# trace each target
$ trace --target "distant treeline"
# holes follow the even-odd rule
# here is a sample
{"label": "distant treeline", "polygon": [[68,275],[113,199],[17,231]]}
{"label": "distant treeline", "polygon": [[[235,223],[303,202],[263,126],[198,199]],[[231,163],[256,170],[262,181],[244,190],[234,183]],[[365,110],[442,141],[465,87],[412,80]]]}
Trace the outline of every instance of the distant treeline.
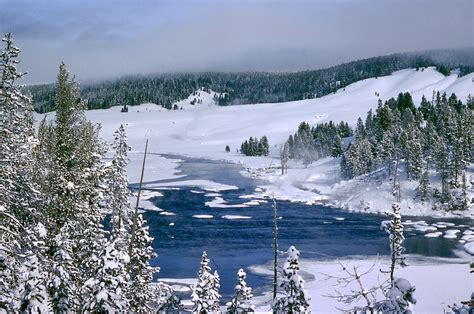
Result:
{"label": "distant treeline", "polygon": [[[160,105],[171,110],[173,102],[186,98],[199,88],[211,89],[221,94],[215,98],[217,102],[221,106],[241,104],[290,101],[319,97],[326,95],[355,82],[364,79],[388,75],[395,71],[407,68],[423,68],[429,66],[435,66],[441,73],[448,75],[451,69],[459,68],[461,76],[474,71],[474,48],[430,51],[426,52],[396,54],[359,60],[324,69],[298,72],[242,72],[228,73],[216,72],[194,73],[162,74],[143,76],[131,76],[118,79],[90,84],[85,84],[81,87],[83,100],[87,103],[89,109],[107,108],[117,105],[125,105],[132,106],[147,102],[152,102]],[[53,85],[36,85],[25,88],[32,94],[36,110],[41,113],[54,110],[55,93]]]}

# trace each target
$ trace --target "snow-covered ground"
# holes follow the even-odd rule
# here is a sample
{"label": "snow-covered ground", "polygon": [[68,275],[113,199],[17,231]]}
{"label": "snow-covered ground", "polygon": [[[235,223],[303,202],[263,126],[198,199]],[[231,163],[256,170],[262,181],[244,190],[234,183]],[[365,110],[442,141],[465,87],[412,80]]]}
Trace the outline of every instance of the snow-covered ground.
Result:
{"label": "snow-covered ground", "polygon": [[[390,208],[392,202],[391,187],[382,173],[375,173],[349,181],[341,181],[339,171],[339,159],[325,158],[307,166],[291,160],[288,174],[281,176],[278,168],[280,147],[290,134],[295,132],[300,122],[305,121],[312,125],[331,120],[337,122],[344,120],[353,125],[359,116],[365,116],[369,109],[375,109],[379,98],[386,100],[403,92],[410,92],[418,105],[423,94],[430,100],[434,91],[454,93],[464,101],[470,93],[474,95],[474,72],[459,79],[456,75],[445,77],[431,68],[420,71],[410,69],[399,71],[389,76],[363,80],[322,98],[280,103],[219,107],[213,101],[214,93],[199,91],[199,95],[190,97],[177,104],[184,110],[167,110],[154,104],[145,104],[129,108],[129,113],[120,113],[120,106],[102,110],[87,111],[87,118],[102,125],[101,136],[111,143],[114,131],[122,124],[126,127],[131,147],[129,172],[130,182],[138,182],[145,141],[150,140],[144,179],[148,188],[178,188],[182,186],[199,187],[215,193],[207,206],[221,207],[234,206],[226,203],[216,192],[234,187],[206,180],[188,180],[176,169],[180,163],[180,159],[164,158],[161,154],[169,154],[230,161],[243,164],[246,175],[263,180],[264,184],[251,195],[241,196],[244,202],[247,197],[252,202],[260,201],[263,193],[273,194],[277,198],[310,203],[323,202],[350,210],[364,210],[372,212],[382,212]],[[458,265],[439,260],[423,261],[412,260],[409,267],[399,270],[399,276],[408,278],[416,287],[416,298],[420,301],[414,308],[417,313],[438,313],[448,303],[467,299],[473,289],[466,260]],[[321,296],[335,290],[331,283],[322,280],[322,273],[336,273],[337,263],[303,260],[301,268],[307,281],[306,286],[312,297],[311,306],[315,311],[327,313],[337,312],[335,300]],[[414,228],[423,229],[427,236],[459,237],[465,244],[465,251],[474,254],[472,228],[459,233],[453,227],[446,232],[442,226],[429,225],[417,222]],[[403,215],[441,215],[432,211],[429,205],[411,201],[416,183],[406,181],[401,184],[402,196],[409,196],[401,203]],[[246,157],[237,152],[242,142],[251,136],[260,137],[264,135],[268,137],[271,148],[269,157]],[[259,304],[258,310],[266,312],[268,295],[256,299]],[[153,205],[148,199],[161,194],[155,192],[142,198],[144,207],[152,209]],[[366,257],[362,259],[346,261],[367,267],[372,261]],[[220,219],[249,219],[249,216],[225,215]],[[255,272],[266,273],[270,267],[265,265],[253,268]],[[192,219],[214,219],[213,215],[194,215]],[[175,214],[155,208],[162,216]],[[201,104],[189,104],[195,98],[203,100]],[[154,181],[167,179],[180,180],[166,183]],[[225,145],[230,145],[231,152],[225,152]],[[371,277],[369,284],[377,278]],[[472,208],[467,214],[472,216]],[[244,203],[238,206],[253,205]]]}
{"label": "snow-covered ground", "polygon": [[[132,149],[129,173],[131,182],[138,182],[145,140],[149,138],[149,152],[144,180],[148,182],[165,179],[176,179],[181,177],[177,170],[180,160],[161,157],[162,153],[231,161],[241,163],[247,170],[246,175],[265,180],[264,189],[278,198],[311,203],[324,201],[341,208],[377,212],[389,209],[393,200],[391,185],[382,174],[341,182],[338,168],[339,159],[325,158],[307,166],[292,161],[288,174],[281,176],[278,169],[281,144],[296,130],[300,122],[305,121],[313,125],[330,120],[337,122],[344,120],[354,125],[359,116],[364,117],[369,109],[375,109],[379,98],[385,100],[396,96],[401,92],[411,92],[416,105],[424,94],[429,100],[435,91],[454,93],[464,101],[469,94],[474,94],[474,73],[458,78],[455,74],[445,77],[431,67],[422,71],[411,69],[401,70],[388,76],[362,80],[321,98],[279,103],[218,107],[214,101],[214,92],[208,93],[201,90],[176,104],[184,110],[167,110],[154,104],[145,104],[129,108],[129,113],[120,113],[120,106],[102,110],[87,111],[88,118],[102,125],[101,135],[111,143],[114,131],[122,124],[126,127]],[[431,205],[412,201],[417,182],[406,181],[401,184],[402,196],[407,196],[401,205],[403,214],[418,215],[439,215],[444,213],[431,211]],[[247,157],[237,152],[242,142],[251,136],[260,137],[264,135],[268,137],[271,148],[269,157]],[[147,187],[174,186],[197,186],[216,191],[233,187],[203,180],[168,183],[152,183]],[[189,104],[195,97],[201,103],[193,105]],[[225,145],[230,145],[231,152],[225,152]],[[225,205],[217,199],[213,205]],[[473,175],[472,166],[467,178]]]}
{"label": "snow-covered ground", "polygon": [[[462,301],[469,300],[471,293],[474,289],[473,281],[469,279],[469,266],[468,259],[462,258],[455,260],[438,258],[434,259],[412,257],[408,259],[409,266],[399,269],[395,273],[397,277],[408,279],[416,288],[414,296],[417,301],[413,308],[415,313],[442,313],[443,309],[448,310],[448,305]],[[341,276],[340,265],[333,260],[327,261],[315,261],[302,259],[300,263],[300,273],[305,280],[305,289],[311,298],[310,304],[312,312],[321,313],[340,313],[337,308],[348,309],[352,307],[337,302],[334,298],[326,297],[325,295],[336,295],[335,290],[349,293],[351,288],[358,290],[356,283],[347,287],[335,286],[335,280],[328,280],[326,275]],[[366,257],[362,258],[355,257],[350,259],[346,258],[339,261],[349,267],[360,266],[359,272],[363,273],[375,264],[371,273],[361,278],[366,289],[376,285],[386,279],[387,275],[381,274],[378,269],[386,270],[389,265],[389,261],[375,257],[371,258]],[[255,298],[258,312],[269,312],[269,301],[271,297],[270,290],[263,295]],[[252,272],[272,276],[271,264],[252,267]],[[363,301],[353,305],[364,305]]]}

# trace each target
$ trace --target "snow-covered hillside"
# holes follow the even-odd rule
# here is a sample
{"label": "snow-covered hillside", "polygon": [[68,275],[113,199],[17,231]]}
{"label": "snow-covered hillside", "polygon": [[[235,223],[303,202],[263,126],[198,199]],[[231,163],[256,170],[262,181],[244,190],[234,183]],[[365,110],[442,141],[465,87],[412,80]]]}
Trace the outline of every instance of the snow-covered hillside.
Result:
{"label": "snow-covered hillside", "polygon": [[[369,79],[354,83],[335,93],[321,98],[279,103],[222,107],[216,106],[213,99],[214,94],[201,91],[176,104],[184,110],[167,110],[153,104],[145,104],[130,108],[128,113],[121,113],[119,106],[108,109],[87,111],[87,116],[91,120],[102,124],[102,136],[111,142],[113,132],[123,123],[126,127],[132,149],[130,170],[131,182],[137,182],[139,173],[138,169],[146,138],[149,139],[149,150],[151,154],[148,159],[145,181],[174,178],[178,175],[175,170],[180,160],[171,160],[161,157],[156,153],[167,153],[214,159],[223,159],[241,163],[255,175],[268,181],[266,188],[280,198],[314,202],[324,199],[328,199],[342,207],[357,209],[361,200],[371,202],[370,191],[360,190],[361,184],[338,183],[338,160],[324,159],[307,168],[295,164],[284,177],[280,176],[277,171],[256,171],[254,170],[279,165],[280,146],[297,127],[300,122],[305,121],[313,125],[323,121],[332,120],[336,122],[343,120],[355,125],[358,116],[364,116],[369,109],[375,109],[379,98],[385,100],[396,96],[401,92],[410,92],[417,106],[424,94],[430,100],[434,91],[456,93],[459,99],[465,100],[469,94],[474,94],[474,73],[458,78],[455,74],[445,77],[431,67],[422,71],[408,69],[396,72],[389,76]],[[270,157],[246,157],[236,151],[242,142],[252,136],[260,137],[264,135],[268,137],[270,145]],[[392,201],[390,194],[378,199],[376,211],[385,209],[387,203]],[[432,214],[426,206],[416,208],[412,213],[419,214]],[[373,187],[372,196],[379,195],[380,191]],[[230,145],[231,153],[225,153],[225,145]],[[194,185],[198,183],[184,181],[179,184]],[[200,102],[193,105],[189,104],[195,97]],[[409,210],[408,205],[401,209],[403,213]],[[207,188],[212,187],[209,182],[205,182]]]}

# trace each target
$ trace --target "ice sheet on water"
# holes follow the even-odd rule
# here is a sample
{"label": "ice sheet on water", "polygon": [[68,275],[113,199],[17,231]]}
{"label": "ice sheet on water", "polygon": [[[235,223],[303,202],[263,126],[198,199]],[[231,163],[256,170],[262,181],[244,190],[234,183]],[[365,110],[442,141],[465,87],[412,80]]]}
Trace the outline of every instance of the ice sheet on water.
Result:
{"label": "ice sheet on water", "polygon": [[171,212],[163,211],[159,213],[160,215],[167,216],[176,216],[176,214]]}
{"label": "ice sheet on water", "polygon": [[248,207],[247,205],[243,204],[227,204],[227,200],[226,202],[222,197],[216,197],[211,201],[209,201],[205,202],[205,205],[212,208],[244,208]]}
{"label": "ice sheet on water", "polygon": [[221,217],[222,219],[233,220],[247,219],[251,219],[253,217],[248,216],[236,215],[225,215]]}
{"label": "ice sheet on water", "polygon": [[429,233],[425,234],[425,237],[431,237],[435,238],[433,237],[438,237],[442,235],[442,232],[432,232],[434,233]]}
{"label": "ice sheet on water", "polygon": [[194,215],[191,217],[198,219],[212,219],[213,217],[213,215],[201,214],[196,214],[198,215]]}

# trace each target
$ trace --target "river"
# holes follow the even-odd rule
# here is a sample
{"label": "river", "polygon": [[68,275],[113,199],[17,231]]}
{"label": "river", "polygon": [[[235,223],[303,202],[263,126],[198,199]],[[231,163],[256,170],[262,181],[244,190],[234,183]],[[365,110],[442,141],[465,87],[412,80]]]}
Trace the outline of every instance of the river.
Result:
{"label": "river", "polygon": [[[145,211],[144,216],[150,227],[150,233],[154,237],[153,246],[159,256],[152,261],[152,265],[159,265],[161,269],[158,278],[195,278],[197,273],[202,252],[206,250],[212,261],[211,267],[221,275],[221,293],[225,299],[229,298],[236,283],[236,274],[239,268],[247,270],[249,266],[263,264],[271,260],[273,255],[273,210],[270,202],[231,208],[209,207],[205,203],[219,197],[225,200],[227,205],[243,204],[254,199],[240,197],[255,193],[258,182],[241,175],[241,165],[226,162],[180,157],[183,161],[178,169],[186,176],[172,181],[203,179],[239,187],[238,189],[222,191],[206,191],[196,187],[181,187],[177,189],[159,189],[163,196],[151,198],[154,205],[174,215],[164,215],[157,211]],[[380,227],[382,221],[388,219],[383,215],[355,213],[319,205],[308,205],[286,201],[277,201],[278,214],[279,244],[282,251],[294,244],[301,252],[301,258],[324,259],[357,255],[361,256],[386,255],[390,253],[387,234]],[[407,227],[405,244],[407,254],[415,254],[425,256],[454,257],[454,250],[461,249],[458,240],[440,237],[432,238],[426,237],[424,233]],[[254,274],[248,271],[247,283],[254,288],[256,293],[271,286],[271,278]],[[472,221],[464,218],[445,218],[441,221],[467,227]],[[439,222],[441,218],[419,217],[403,217],[404,221],[410,220],[417,221],[422,220],[429,224]],[[247,219],[225,219],[221,217],[228,216],[245,216]],[[196,215],[208,215],[213,217],[205,219],[192,217]]]}

